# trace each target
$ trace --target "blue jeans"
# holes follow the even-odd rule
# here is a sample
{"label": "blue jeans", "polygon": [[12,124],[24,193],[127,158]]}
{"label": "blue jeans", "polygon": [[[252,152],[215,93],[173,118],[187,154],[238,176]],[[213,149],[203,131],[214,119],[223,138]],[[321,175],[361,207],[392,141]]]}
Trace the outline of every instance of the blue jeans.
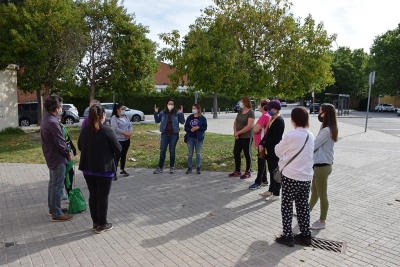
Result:
{"label": "blue jeans", "polygon": [[198,141],[197,138],[193,138],[189,137],[187,141],[188,149],[188,167],[192,168],[192,165],[194,149],[196,149],[196,166],[199,167],[201,166],[201,152],[203,141]]}
{"label": "blue jeans", "polygon": [[61,203],[61,196],[63,192],[66,170],[66,165],[67,164],[63,163],[52,169],[50,169],[50,179],[48,185],[48,202],[49,212],[52,216],[52,218],[56,218],[60,216],[62,216]]}
{"label": "blue jeans", "polygon": [[163,168],[166,156],[166,151],[168,146],[169,146],[170,160],[170,167],[174,167],[175,161],[175,153],[176,145],[179,139],[179,134],[177,133],[175,134],[161,134],[160,153],[159,163],[158,168]]}

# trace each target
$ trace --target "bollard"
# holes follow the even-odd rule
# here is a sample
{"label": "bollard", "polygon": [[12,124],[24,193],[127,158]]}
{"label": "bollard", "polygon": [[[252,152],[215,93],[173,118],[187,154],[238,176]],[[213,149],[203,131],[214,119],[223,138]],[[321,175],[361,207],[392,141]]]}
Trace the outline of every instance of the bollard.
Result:
{"label": "bollard", "polygon": [[213,108],[211,108],[211,114],[213,114]]}
{"label": "bollard", "polygon": [[220,108],[218,108],[218,114],[220,114]]}
{"label": "bollard", "polygon": [[226,107],[225,109],[225,113],[228,113],[228,109]]}
{"label": "bollard", "polygon": [[205,108],[203,108],[203,113],[206,114]]}

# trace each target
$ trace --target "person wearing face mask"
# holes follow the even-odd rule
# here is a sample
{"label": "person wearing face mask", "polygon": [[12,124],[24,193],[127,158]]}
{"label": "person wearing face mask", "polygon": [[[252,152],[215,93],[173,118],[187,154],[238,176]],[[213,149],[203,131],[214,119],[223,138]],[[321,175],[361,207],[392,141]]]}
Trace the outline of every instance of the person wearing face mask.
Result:
{"label": "person wearing face mask", "polygon": [[158,113],[158,107],[154,104],[154,118],[156,123],[160,123],[161,140],[160,141],[160,153],[158,166],[154,172],[154,174],[163,173],[163,169],[166,156],[167,147],[169,147],[170,159],[170,172],[171,174],[175,173],[175,153],[176,145],[179,139],[179,130],[180,132],[179,123],[184,125],[185,121],[183,112],[183,108],[182,104],[178,111],[175,107],[175,101],[171,99],[166,102],[164,110]]}
{"label": "person wearing face mask", "polygon": [[316,221],[311,225],[310,229],[318,230],[326,228],[326,221],[329,205],[327,193],[328,182],[328,178],[332,171],[332,166],[334,158],[334,146],[338,139],[338,131],[335,108],[331,103],[323,103],[320,108],[318,118],[321,123],[322,123],[321,128],[314,142],[314,176],[311,187],[310,210],[311,211],[320,199],[320,219]]}
{"label": "person wearing face mask", "polygon": [[[238,113],[233,125],[234,137],[235,137],[234,150],[235,168],[234,172],[229,174],[229,177],[240,177],[240,179],[246,179],[251,177],[252,158],[251,155],[251,148],[253,137],[254,137],[253,128],[255,117],[253,110],[251,110],[251,101],[249,97],[242,97],[240,101],[240,105],[241,109]],[[241,166],[241,153],[243,149],[246,160],[246,171],[242,174],[240,170]]]}
{"label": "person wearing face mask", "polygon": [[[118,169],[119,160],[121,160],[120,170],[120,174],[124,176],[129,176],[129,174],[125,171],[126,157],[128,150],[130,146],[130,140],[132,133],[132,125],[129,119],[125,114],[125,107],[121,104],[114,104],[113,111],[110,121],[111,121],[111,127],[114,131],[122,148],[120,155],[117,155],[115,159],[116,165]],[[117,174],[115,174],[114,180],[117,181]]]}
{"label": "person wearing face mask", "polygon": [[121,146],[114,131],[108,127],[103,125],[106,116],[104,109],[101,105],[93,105],[89,111],[89,125],[82,130],[78,140],[78,148],[81,152],[79,167],[83,174],[87,184],[89,192],[89,202],[90,214],[93,222],[92,229],[97,233],[101,233],[112,229],[113,225],[107,221],[108,199],[111,188],[112,180],[117,168],[115,161],[115,157],[119,155],[121,151]]}
{"label": "person wearing face mask", "polygon": [[281,104],[279,100],[272,100],[263,108],[268,111],[268,114],[272,117],[267,127],[267,132],[266,134],[260,143],[260,145],[266,149],[267,155],[266,159],[267,161],[268,170],[270,174],[270,182],[268,191],[263,192],[259,195],[263,196],[267,196],[266,201],[272,201],[279,200],[281,184],[276,182],[273,178],[273,171],[277,168],[279,160],[275,153],[275,146],[282,140],[283,132],[284,134],[285,124],[283,118],[280,116]]}
{"label": "person wearing face mask", "polygon": [[201,106],[198,104],[194,104],[192,107],[192,114],[187,117],[184,128],[186,132],[186,137],[188,149],[188,168],[186,174],[192,173],[192,165],[194,149],[196,149],[196,170],[199,175],[201,172],[201,152],[203,141],[205,136],[205,132],[207,129],[207,120],[204,115],[202,117]]}
{"label": "person wearing face mask", "polygon": [[252,190],[261,188],[261,186],[267,186],[268,184],[266,172],[266,157],[264,148],[259,146],[260,143],[266,133],[267,126],[269,123],[271,117],[268,113],[264,108],[270,101],[269,99],[262,99],[260,102],[260,110],[262,114],[253,128],[254,133],[255,145],[258,151],[258,155],[257,159],[258,165],[258,169],[257,176],[254,183],[248,187]]}
{"label": "person wearing face mask", "polygon": [[46,112],[40,125],[40,134],[43,154],[49,171],[48,196],[48,202],[49,214],[51,214],[53,222],[67,221],[73,219],[73,215],[62,214],[68,210],[66,209],[61,209],[61,200],[68,161],[72,159],[73,156],[65,140],[61,125],[59,124],[58,117],[62,115],[62,98],[56,95],[51,95],[45,99],[44,105]]}

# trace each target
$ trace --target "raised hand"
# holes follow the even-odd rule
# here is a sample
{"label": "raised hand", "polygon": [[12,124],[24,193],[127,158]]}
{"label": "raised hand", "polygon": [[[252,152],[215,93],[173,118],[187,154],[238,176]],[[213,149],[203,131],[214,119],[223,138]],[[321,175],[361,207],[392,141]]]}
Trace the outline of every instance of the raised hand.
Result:
{"label": "raised hand", "polygon": [[181,113],[183,114],[183,105],[182,104],[179,110],[180,112]]}
{"label": "raised hand", "polygon": [[155,103],[154,107],[154,111],[157,112],[158,112],[158,108]]}

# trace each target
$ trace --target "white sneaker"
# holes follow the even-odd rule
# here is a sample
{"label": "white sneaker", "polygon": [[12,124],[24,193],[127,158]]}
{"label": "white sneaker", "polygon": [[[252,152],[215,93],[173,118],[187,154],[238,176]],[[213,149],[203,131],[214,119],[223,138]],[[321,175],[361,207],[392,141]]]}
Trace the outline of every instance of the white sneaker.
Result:
{"label": "white sneaker", "polygon": [[263,196],[270,196],[274,193],[267,191],[261,193],[258,195]]}
{"label": "white sneaker", "polygon": [[319,219],[313,223],[310,227],[310,229],[316,230],[325,229],[326,227],[326,223],[322,223]]}
{"label": "white sneaker", "polygon": [[265,199],[265,201],[275,201],[280,199],[280,197],[279,196],[271,195],[271,196]]}

